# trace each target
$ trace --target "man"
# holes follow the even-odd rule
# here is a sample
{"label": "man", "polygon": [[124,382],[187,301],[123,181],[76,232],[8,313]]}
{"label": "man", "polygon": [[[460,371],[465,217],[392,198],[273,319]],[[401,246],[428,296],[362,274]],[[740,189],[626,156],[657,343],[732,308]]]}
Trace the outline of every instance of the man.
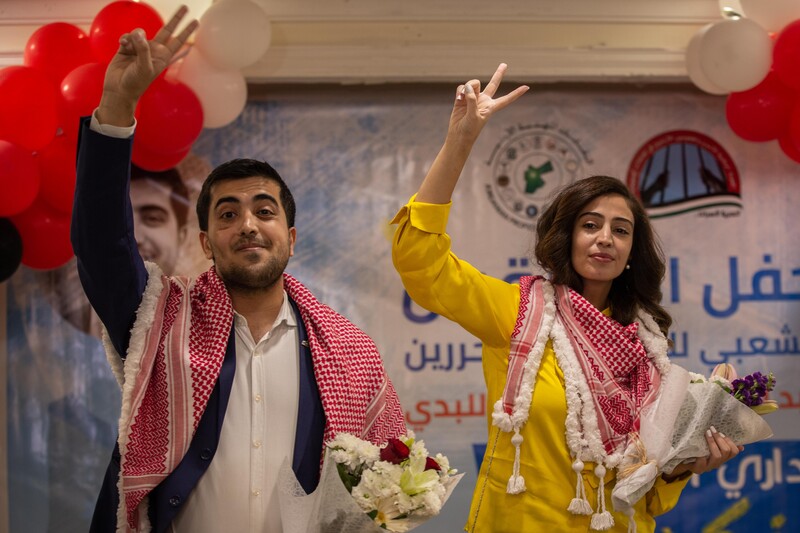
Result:
{"label": "man", "polygon": [[[189,204],[188,190],[177,168],[156,172],[148,171],[131,165],[130,195],[133,212],[133,225],[138,249],[144,260],[154,262],[168,275],[176,274],[178,259],[185,250],[184,246],[189,230],[187,225]],[[50,303],[65,320],[79,330],[97,338],[102,338],[102,324],[85,296],[78,275],[77,262],[74,258],[60,268],[35,273],[36,278],[43,289],[43,293]]]}
{"label": "man", "polygon": [[135,234],[138,250],[144,260],[156,263],[166,275],[174,275],[177,262],[188,232],[186,225],[189,205],[187,188],[176,168],[158,172],[148,171],[132,165],[131,170],[130,193],[133,210]]}
{"label": "man", "polygon": [[128,182],[135,106],[140,97],[198,25],[192,21],[176,38],[172,34],[187,11],[183,6],[150,43],[139,29],[122,37],[120,49],[107,68],[102,99],[90,122],[82,123],[72,236],[84,289],[108,332],[107,352],[124,394],[118,441],[93,518],[92,531],[222,531],[281,531],[275,483],[281,463],[287,459],[306,492],[317,487],[323,442],[344,431],[378,443],[405,432],[402,410],[373,342],[352,324],[316,299],[298,281],[283,272],[296,243],[293,197],[278,173],[266,163],[239,159],[221,165],[207,178],[197,204],[201,246],[214,266],[195,280],[163,276],[157,265],[143,263],[134,240]]}

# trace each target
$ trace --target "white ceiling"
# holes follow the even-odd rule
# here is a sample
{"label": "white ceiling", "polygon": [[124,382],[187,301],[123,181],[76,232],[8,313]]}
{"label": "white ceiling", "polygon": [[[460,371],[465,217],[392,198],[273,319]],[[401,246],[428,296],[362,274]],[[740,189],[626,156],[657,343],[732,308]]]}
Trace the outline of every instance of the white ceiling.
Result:
{"label": "white ceiling", "polygon": [[[261,60],[243,71],[251,83],[298,82],[376,83],[385,82],[453,81],[490,71],[499,61],[509,62],[511,78],[529,81],[687,81],[683,57],[691,35],[707,23],[721,19],[719,0],[492,0],[255,0],[272,20],[272,44]],[[70,22],[87,29],[96,13],[109,2],[104,0],[0,0],[0,66],[21,63],[26,39],[40,26],[55,21]],[[211,5],[211,0],[153,0],[149,2],[165,17],[181,3],[187,3],[196,17]]]}

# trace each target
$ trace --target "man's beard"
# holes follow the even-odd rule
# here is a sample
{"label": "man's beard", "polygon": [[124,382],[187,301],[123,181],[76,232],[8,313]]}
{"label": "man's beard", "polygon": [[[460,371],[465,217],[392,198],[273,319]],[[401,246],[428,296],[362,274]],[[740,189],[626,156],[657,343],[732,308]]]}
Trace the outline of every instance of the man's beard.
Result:
{"label": "man's beard", "polygon": [[220,268],[220,265],[216,264],[217,272],[230,292],[261,292],[270,288],[280,281],[289,259],[288,248],[277,246],[272,248],[271,253],[266,262],[246,267],[238,265],[231,265]]}

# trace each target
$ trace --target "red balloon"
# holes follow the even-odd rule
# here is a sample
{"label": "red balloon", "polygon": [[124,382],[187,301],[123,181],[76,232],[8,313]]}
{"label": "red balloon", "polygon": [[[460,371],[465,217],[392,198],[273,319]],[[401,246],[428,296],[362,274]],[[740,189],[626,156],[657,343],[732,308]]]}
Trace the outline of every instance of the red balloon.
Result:
{"label": "red balloon", "polygon": [[77,135],[80,117],[91,115],[99,103],[102,95],[106,66],[101,63],[87,63],[76,68],[67,74],[61,83],[60,90],[62,101],[62,106],[60,110],[60,121],[61,127],[65,134],[72,138],[77,139]]}
{"label": "red balloon", "polygon": [[794,95],[791,90],[780,82],[775,74],[771,72],[760,84],[746,91],[730,93],[726,102],[726,118],[731,129],[740,137],[748,141],[761,142],[775,139],[784,134],[788,125],[790,113],[792,109]]}
{"label": "red balloon", "polygon": [[137,126],[134,144],[140,144],[146,151],[164,154],[171,154],[189,149],[200,133],[203,125],[203,115],[200,101],[192,91],[183,83],[160,78],[155,80],[141,98],[137,110]]}
{"label": "red balloon", "polygon": [[65,75],[79,65],[92,61],[91,47],[88,36],[77,26],[63,22],[54,22],[41,27],[33,33],[27,42],[24,54],[24,64],[44,71],[53,82],[59,84]]}
{"label": "red balloon", "polygon": [[63,214],[70,215],[72,210],[76,178],[76,156],[77,144],[76,140],[63,136],[57,136],[52,143],[45,148],[38,156],[38,160],[41,182],[39,197],[50,207]]}
{"label": "red balloon", "polygon": [[51,142],[56,133],[58,125],[57,96],[56,86],[43,72],[30,67],[20,66],[13,66],[0,69],[0,139],[8,141],[30,150],[34,151],[42,148]]}
{"label": "red balloon", "polygon": [[0,141],[0,192],[0,217],[5,217],[21,213],[31,206],[39,192],[40,186],[40,176],[37,163],[31,152],[11,143],[4,141]]}
{"label": "red balloon", "polygon": [[800,101],[799,99],[792,112],[789,120],[788,131],[785,137],[785,142],[796,149],[800,150]]}
{"label": "red balloon", "polygon": [[800,163],[800,150],[788,136],[786,136],[779,138],[779,144],[781,149],[784,153],[788,157],[798,163]]}
{"label": "red balloon", "polygon": [[40,202],[36,202],[27,210],[11,219],[18,230],[23,242],[22,264],[37,269],[52,269],[63,265],[73,256],[73,252],[70,240],[70,217],[52,211]]}
{"label": "red balloon", "polygon": [[164,154],[150,151],[142,147],[140,143],[134,142],[132,157],[133,163],[144,170],[153,171],[163,171],[174,167],[187,156],[191,149],[191,146],[181,151],[170,154]]}
{"label": "red balloon", "polygon": [[800,20],[796,20],[785,27],[778,36],[773,49],[773,62],[772,66],[784,84],[796,90],[800,90],[800,58]]}
{"label": "red balloon", "polygon": [[93,55],[97,61],[105,63],[109,62],[119,49],[119,40],[122,35],[140,27],[144,30],[148,39],[152,39],[164,24],[163,20],[156,10],[148,4],[129,0],[121,0],[109,4],[99,11],[91,24],[89,35]]}

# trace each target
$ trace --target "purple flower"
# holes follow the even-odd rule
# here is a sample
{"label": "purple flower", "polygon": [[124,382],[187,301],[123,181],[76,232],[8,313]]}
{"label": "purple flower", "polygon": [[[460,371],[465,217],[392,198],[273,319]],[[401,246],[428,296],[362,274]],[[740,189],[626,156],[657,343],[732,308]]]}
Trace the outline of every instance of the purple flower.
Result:
{"label": "purple flower", "polygon": [[738,400],[751,407],[757,406],[762,404],[768,392],[774,389],[775,381],[774,375],[770,373],[766,376],[759,372],[755,372],[740,379],[735,379],[731,384],[731,389],[730,393]]}

